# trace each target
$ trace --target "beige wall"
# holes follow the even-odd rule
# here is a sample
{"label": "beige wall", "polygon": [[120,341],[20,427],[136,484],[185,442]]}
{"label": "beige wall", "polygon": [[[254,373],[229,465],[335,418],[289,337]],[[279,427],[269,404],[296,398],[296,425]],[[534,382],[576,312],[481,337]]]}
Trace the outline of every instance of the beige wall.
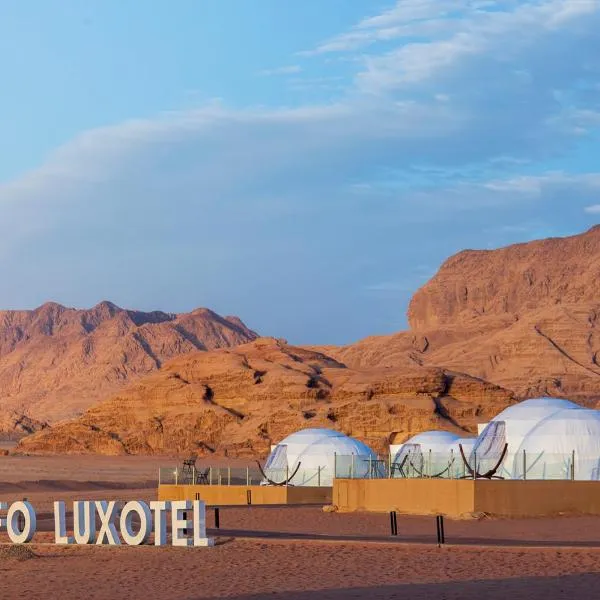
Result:
{"label": "beige wall", "polygon": [[478,480],[476,484],[475,507],[477,512],[485,512],[490,514],[510,516],[532,516],[553,515],[561,513],[568,514],[589,514],[596,515],[600,514],[600,482],[592,481],[553,481],[549,480],[539,481],[488,481]]}
{"label": "beige wall", "polygon": [[420,515],[441,514],[458,517],[474,513],[485,513],[501,516],[539,516],[560,514],[600,514],[600,482],[574,481],[538,481],[460,480],[423,479],[352,480],[337,479],[334,483],[332,503],[341,511],[362,511],[385,512],[394,510],[400,513]]}
{"label": "beige wall", "polygon": [[377,480],[359,479],[351,480],[335,479],[333,490],[333,503],[341,511],[354,511],[361,510],[381,512],[394,510],[406,514],[439,514],[458,515],[474,512],[474,498],[473,487],[475,482],[471,480],[413,479],[395,479]]}
{"label": "beige wall", "polygon": [[158,485],[158,500],[191,500],[200,499],[210,506],[247,505],[247,492],[250,491],[252,505],[287,504],[311,504],[330,503],[332,496],[331,488],[270,486],[208,485]]}

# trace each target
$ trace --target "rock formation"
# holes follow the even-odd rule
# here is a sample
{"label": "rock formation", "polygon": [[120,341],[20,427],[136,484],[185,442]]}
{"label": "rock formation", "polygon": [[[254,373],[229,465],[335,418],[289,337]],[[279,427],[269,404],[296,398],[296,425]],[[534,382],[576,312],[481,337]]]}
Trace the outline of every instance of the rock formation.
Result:
{"label": "rock formation", "polygon": [[211,350],[247,342],[258,337],[235,317],[223,318],[208,309],[199,309],[187,314],[148,313],[122,309],[108,302],[103,302],[89,310],[75,310],[51,302],[31,311],[0,311],[0,432],[29,433],[42,427],[45,423],[74,416],[139,377],[157,370],[167,360],[175,356],[199,350]]}
{"label": "rock formation", "polygon": [[583,234],[570,237],[541,240],[490,251],[464,251],[446,261],[435,276],[413,296],[408,312],[411,330],[388,336],[369,338],[351,346],[327,349],[329,353],[351,366],[363,368],[411,362],[422,365],[437,365],[471,374],[512,390],[521,398],[548,395],[567,397],[594,407],[600,398],[600,331],[597,327],[600,310],[600,227],[596,227]]}
{"label": "rock formation", "polygon": [[335,428],[357,437],[382,451],[390,441],[400,441],[424,429],[450,429],[458,432],[475,431],[477,422],[487,419],[515,400],[510,392],[466,375],[415,365],[410,368],[352,369],[321,353],[291,346],[280,340],[261,338],[251,343],[226,350],[193,353],[173,359],[157,372],[93,407],[77,419],[61,423],[23,439],[18,447],[21,452],[99,453],[108,454],[135,453],[226,453],[231,456],[255,456],[266,453],[271,445],[292,432],[307,426]]}
{"label": "rock formation", "polygon": [[[550,395],[570,398],[592,407],[600,401],[600,336],[597,326],[600,309],[600,227],[580,235],[516,245],[493,251],[464,251],[446,261],[435,277],[415,294],[408,311],[410,330],[387,336],[372,337],[346,347],[297,348],[279,340],[263,339],[232,347],[255,337],[236,319],[222,319],[210,312],[175,315],[132,313],[104,303],[92,311],[69,311],[51,304],[31,313],[0,313],[0,387],[6,424],[23,431],[39,429],[41,418],[66,417],[83,408],[92,407],[74,420],[61,422],[23,439],[19,449],[29,452],[163,453],[197,451],[249,455],[267,452],[269,444],[304,426],[331,426],[364,440],[379,449],[424,429],[439,428],[468,432],[518,398]],[[24,420],[18,406],[25,402],[32,410]],[[150,373],[132,386],[121,389],[131,378]],[[111,397],[93,406],[93,402],[114,391]],[[175,358],[157,370],[170,356]]]}

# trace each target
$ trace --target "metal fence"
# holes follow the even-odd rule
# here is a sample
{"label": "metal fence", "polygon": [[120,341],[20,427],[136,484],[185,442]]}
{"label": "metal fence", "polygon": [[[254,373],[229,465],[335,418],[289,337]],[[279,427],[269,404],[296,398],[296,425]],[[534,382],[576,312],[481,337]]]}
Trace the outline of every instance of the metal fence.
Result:
{"label": "metal fence", "polygon": [[298,486],[331,486],[333,478],[333,469],[326,466],[311,468],[303,468],[301,464],[298,469],[291,470],[287,468],[283,469],[265,468],[264,472],[268,479],[264,477],[263,473],[256,467],[235,468],[231,467],[219,467],[208,465],[200,466],[166,467],[159,468],[159,484],[166,485],[264,485],[272,484]]}
{"label": "metal fence", "polygon": [[579,455],[574,451],[559,453],[530,452],[506,453],[502,459],[499,457],[479,456],[475,453],[467,454],[464,459],[459,452],[452,451],[445,453],[426,452],[382,457],[336,456],[335,465],[335,477],[355,479],[428,478],[462,479],[483,477],[522,480],[600,480],[600,455],[589,456]]}
{"label": "metal fence", "polygon": [[159,468],[159,484],[200,485],[265,485],[269,484],[307,486],[331,486],[334,478],[357,479],[431,478],[460,479],[487,477],[521,480],[600,480],[600,455],[592,456],[579,455],[574,451],[559,454],[537,453],[522,451],[514,454],[506,453],[500,461],[498,456],[479,456],[474,452],[464,457],[457,451],[445,453],[426,452],[404,453],[382,457],[368,457],[353,455],[335,455],[330,464],[316,467],[292,469],[264,468],[267,479],[257,467],[218,467],[210,465]]}
{"label": "metal fence", "polygon": [[159,468],[159,484],[170,485],[257,485],[264,479],[258,468],[254,467],[247,467],[243,468],[206,466],[201,465],[188,468],[182,467],[163,467]]}

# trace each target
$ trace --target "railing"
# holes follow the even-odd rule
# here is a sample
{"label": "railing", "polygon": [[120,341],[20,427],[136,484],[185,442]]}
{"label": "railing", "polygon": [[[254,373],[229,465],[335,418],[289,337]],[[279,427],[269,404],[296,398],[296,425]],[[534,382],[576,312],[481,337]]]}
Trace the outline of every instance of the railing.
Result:
{"label": "railing", "polygon": [[324,460],[324,466],[305,468],[301,465],[298,470],[265,468],[266,479],[257,467],[218,467],[210,465],[187,467],[168,467],[159,469],[159,484],[193,485],[266,485],[270,483],[295,486],[331,486],[334,478],[361,479],[431,478],[458,479],[476,478],[486,474],[497,479],[532,480],[600,480],[600,455],[588,456],[571,452],[550,454],[529,452],[507,453],[499,464],[499,456],[489,457],[465,452],[466,463],[459,451],[451,451],[447,453],[420,452],[381,457],[368,457],[353,455],[336,455],[330,460]]}
{"label": "railing", "polygon": [[168,485],[257,485],[261,482],[263,478],[258,468],[254,467],[239,468],[231,467],[223,467],[207,466],[205,467],[201,466],[188,468],[182,467],[163,467],[159,468],[159,484]]}
{"label": "railing", "polygon": [[431,478],[457,479],[478,478],[485,474],[494,479],[539,480],[600,480],[600,454],[592,456],[578,454],[574,451],[563,453],[525,452],[507,453],[501,462],[499,456],[490,457],[480,456],[475,453],[465,452],[466,463],[459,451],[452,451],[445,453],[428,452],[381,457],[343,456],[339,455],[335,456],[335,477],[352,479]]}
{"label": "railing", "polygon": [[[196,467],[159,467],[159,484],[164,485],[266,485],[270,483],[257,467],[248,467],[242,468],[206,466],[200,465]],[[268,468],[264,470],[269,480],[279,485],[306,486],[331,486],[333,478],[333,469],[325,466],[313,468],[303,468],[301,464],[297,470]]]}

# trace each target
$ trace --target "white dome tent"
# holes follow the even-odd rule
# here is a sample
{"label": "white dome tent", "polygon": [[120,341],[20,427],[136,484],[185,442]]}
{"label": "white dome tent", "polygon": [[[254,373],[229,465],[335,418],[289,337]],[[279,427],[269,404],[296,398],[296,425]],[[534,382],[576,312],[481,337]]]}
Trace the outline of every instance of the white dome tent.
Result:
{"label": "white dome tent", "polygon": [[512,474],[515,479],[557,479],[600,480],[600,411],[582,408],[574,410],[568,408],[554,413],[537,424],[525,437],[519,447]]}
{"label": "white dome tent", "polygon": [[[526,400],[505,409],[492,419],[492,423],[505,423],[505,441],[508,445],[507,455],[499,472],[503,477],[512,477],[516,461],[520,460],[518,451],[525,437],[541,422],[547,418],[561,411],[582,409],[582,407],[566,399],[544,397]],[[492,431],[486,426],[480,426],[479,440]]]}
{"label": "white dome tent", "polygon": [[279,482],[288,479],[291,486],[332,486],[336,471],[338,476],[366,478],[377,465],[377,455],[365,444],[338,431],[326,429],[311,428],[298,431],[286,437],[273,448],[265,464],[265,475],[273,481]]}
{"label": "white dome tent", "polygon": [[396,477],[442,476],[446,475],[452,466],[452,458],[453,454],[450,450],[456,442],[460,439],[458,435],[447,431],[439,430],[431,430],[414,435],[401,445],[390,445],[390,454],[392,458],[392,474]]}

